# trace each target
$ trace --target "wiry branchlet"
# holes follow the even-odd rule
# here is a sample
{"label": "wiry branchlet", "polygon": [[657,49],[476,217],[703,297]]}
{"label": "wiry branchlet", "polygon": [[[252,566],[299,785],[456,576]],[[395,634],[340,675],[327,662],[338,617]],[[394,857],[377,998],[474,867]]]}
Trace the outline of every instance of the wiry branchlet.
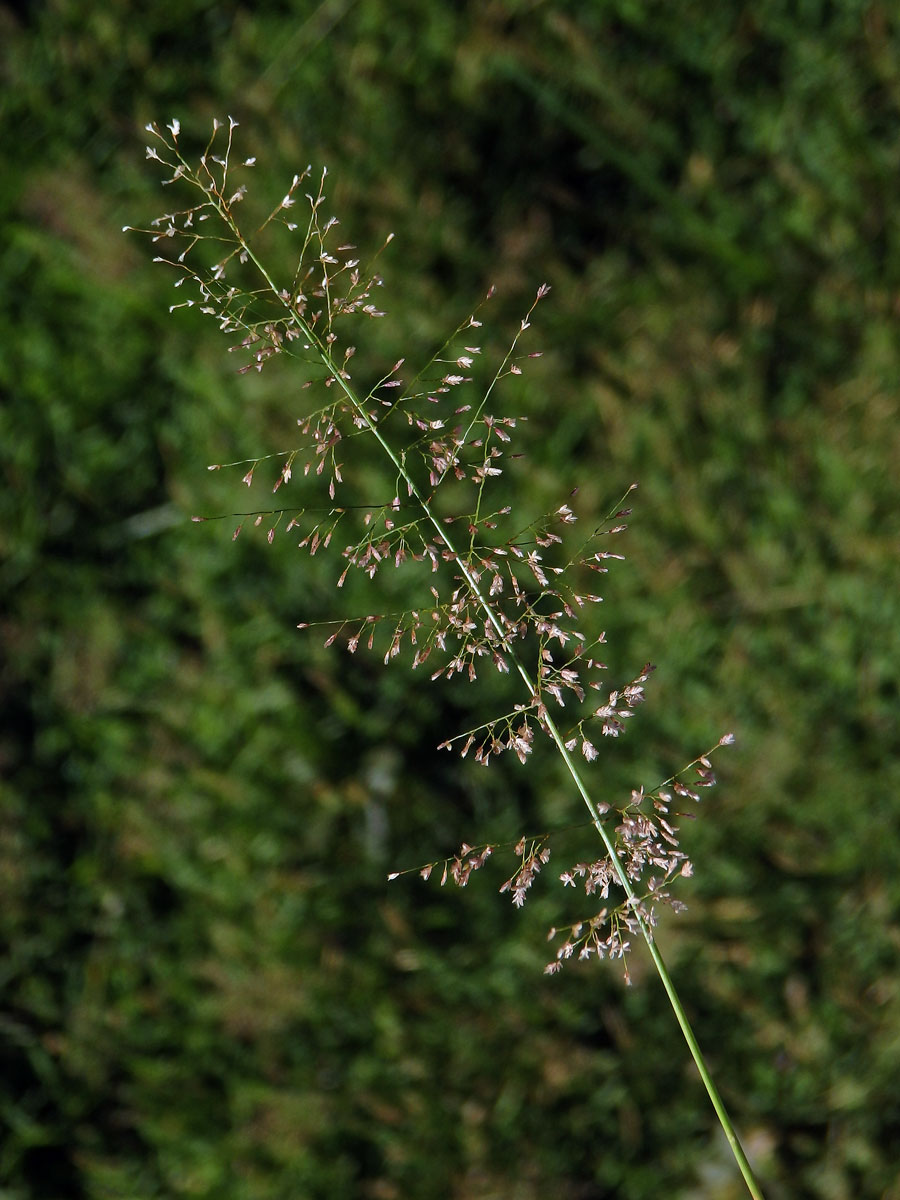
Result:
{"label": "wiry branchlet", "polygon": [[[428,863],[418,869],[418,873],[425,882],[430,879],[436,868],[442,867],[440,885],[444,886],[449,880],[461,888],[466,886],[472,873],[482,868],[492,854],[494,847],[490,844],[484,844],[476,848],[463,841],[457,854],[449,858]],[[399,877],[404,872],[393,872],[388,877],[389,882]]]}
{"label": "wiry branchlet", "polygon": [[514,852],[521,860],[515,872],[499,889],[501,894],[512,892],[512,903],[519,908],[524,905],[527,893],[543,867],[550,860],[550,850],[546,843],[547,839],[545,837],[534,839],[521,838],[515,847]]}
{"label": "wiry branchlet", "polygon": [[[575,956],[582,961],[595,957],[601,959],[623,960],[630,947],[630,941],[623,935],[628,932],[627,921],[623,910],[610,911],[604,908],[599,913],[561,929],[552,928],[548,934],[548,940],[553,940],[560,934],[564,935],[564,940],[557,950],[556,955],[544,968],[544,974],[553,975],[561,971],[565,961]],[[626,966],[624,975],[629,978]]]}
{"label": "wiry branchlet", "polygon": [[462,744],[458,751],[463,759],[474,749],[473,760],[483,766],[488,766],[491,758],[512,750],[523,764],[533,749],[534,730],[527,714],[529,710],[524,706],[492,720],[477,728],[443,742],[436,748],[451,750],[457,742]]}

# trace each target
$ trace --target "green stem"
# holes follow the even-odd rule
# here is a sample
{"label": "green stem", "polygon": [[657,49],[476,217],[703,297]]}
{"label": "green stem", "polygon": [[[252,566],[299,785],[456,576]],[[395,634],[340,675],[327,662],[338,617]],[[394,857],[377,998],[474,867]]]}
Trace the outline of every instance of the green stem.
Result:
{"label": "green stem", "polygon": [[[703,1055],[667,967],[653,937],[652,931],[637,907],[637,895],[622,865],[613,842],[602,822],[599,810],[586,786],[555,722],[548,712],[543,718],[544,725],[554,742],[603,842],[621,887],[633,905],[632,909],[672,1008],[738,1166],[753,1200],[763,1200],[763,1194],[750,1166]],[[298,312],[290,299],[285,300],[266,270],[244,239],[228,213],[226,219],[246,252],[279,302],[285,306],[297,322],[303,335],[314,345],[326,369],[332,373],[353,411],[367,426],[395,468],[457,565],[466,583],[499,637],[530,696],[537,696],[537,688],[516,650],[509,644],[503,626],[470,567],[458,553],[452,539],[419,490],[404,464],[371,419],[355,392],[344,378],[327,349]]]}

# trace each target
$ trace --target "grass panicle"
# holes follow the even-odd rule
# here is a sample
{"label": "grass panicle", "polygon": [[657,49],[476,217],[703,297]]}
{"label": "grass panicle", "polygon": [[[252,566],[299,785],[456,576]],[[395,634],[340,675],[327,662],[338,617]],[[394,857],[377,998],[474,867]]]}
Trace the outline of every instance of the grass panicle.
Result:
{"label": "grass panicle", "polygon": [[[373,580],[385,569],[416,568],[421,574],[422,602],[409,610],[365,612],[297,626],[325,630],[325,645],[377,651],[386,664],[401,658],[438,680],[459,676],[474,683],[485,669],[514,677],[511,708],[443,741],[442,747],[485,765],[509,751],[525,764],[542,739],[557,751],[601,841],[596,860],[575,862],[557,875],[564,888],[583,890],[589,911],[547,935],[555,950],[544,972],[553,976],[569,958],[624,960],[635,938],[645,942],[751,1196],[761,1195],[653,936],[660,906],[683,907],[670,888],[694,869],[679,844],[677,823],[716,781],[711,756],[731,735],[650,791],[638,787],[618,805],[599,800],[588,776],[605,740],[620,738],[643,701],[653,665],[648,662],[629,682],[610,682],[601,654],[606,635],[596,627],[599,579],[622,557],[617,542],[627,527],[629,489],[587,537],[576,537],[577,497],[571,494],[551,510],[527,520],[494,487],[515,459],[523,419],[500,407],[499,385],[522,374],[539,352],[527,349],[532,317],[550,289],[542,284],[494,368],[484,371],[479,332],[491,292],[414,375],[402,357],[363,386],[357,383],[357,334],[362,322],[384,318],[376,256],[366,266],[327,210],[326,171],[315,178],[309,167],[294,176],[279,203],[246,221],[248,183],[256,160],[234,154],[236,121],[218,122],[196,162],[182,147],[181,124],[149,125],[147,156],[168,172],[164,184],[186,198],[145,228],[161,261],[176,271],[179,307],[196,307],[226,334],[240,373],[261,372],[276,359],[290,358],[296,367],[296,388],[310,392],[298,421],[296,446],[209,468],[240,470],[243,484],[278,495],[279,507],[259,506],[237,515],[236,538],[248,522],[269,540],[291,535],[308,554],[335,553],[337,588],[354,572]],[[462,844],[456,855],[412,869],[463,887],[495,852],[512,850],[515,867],[500,889],[520,908],[539,875],[547,872],[555,830],[521,837],[511,846]],[[354,468],[361,438],[377,443],[385,468],[385,493],[374,503],[361,494]],[[289,240],[291,259],[275,270],[268,255]]]}

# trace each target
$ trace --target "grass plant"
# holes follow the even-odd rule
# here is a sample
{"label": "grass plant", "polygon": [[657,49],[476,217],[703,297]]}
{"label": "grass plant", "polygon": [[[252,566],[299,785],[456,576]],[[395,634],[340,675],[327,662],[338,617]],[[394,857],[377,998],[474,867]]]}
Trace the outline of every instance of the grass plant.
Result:
{"label": "grass plant", "polygon": [[[470,373],[481,358],[482,305],[463,320],[419,372],[410,375],[402,358],[385,370],[356,371],[355,329],[364,320],[384,317],[377,301],[382,281],[373,263],[365,267],[326,208],[325,172],[316,181],[308,168],[294,177],[281,201],[258,219],[243,220],[253,158],[239,159],[234,150],[235,121],[219,122],[196,160],[185,150],[179,122],[151,126],[147,155],[170,172],[164,183],[188,197],[141,231],[152,238],[159,261],[176,269],[179,307],[196,307],[230,337],[242,373],[261,372],[277,359],[290,359],[311,399],[298,419],[299,443],[291,448],[209,468],[239,468],[247,488],[267,484],[283,503],[237,514],[236,538],[248,522],[273,539],[293,534],[308,553],[339,553],[338,588],[354,573],[372,581],[388,567],[412,575],[422,597],[415,606],[300,623],[300,628],[327,626],[326,646],[379,649],[386,664],[405,656],[414,670],[427,665],[432,679],[477,679],[484,670],[495,670],[519,683],[506,710],[444,740],[442,747],[487,765],[509,750],[525,764],[542,738],[552,743],[602,845],[595,860],[575,863],[559,875],[563,885],[582,889],[595,911],[550,933],[555,950],[544,972],[554,976],[572,957],[620,960],[625,969],[633,938],[644,941],[751,1196],[762,1196],[652,933],[660,906],[683,907],[670,888],[693,868],[678,839],[679,805],[693,805],[716,782],[711,756],[731,734],[653,789],[636,788],[621,804],[602,802],[588,773],[603,740],[619,738],[642,701],[653,667],[649,662],[627,683],[610,686],[601,653],[606,638],[591,619],[602,599],[594,587],[617,559],[635,483],[585,538],[576,535],[578,501],[574,493],[546,513],[530,513],[518,487],[496,499],[498,482],[513,462],[523,419],[496,407],[502,381],[522,374],[537,353],[526,348],[534,311],[550,290],[542,285],[506,349],[479,387]],[[516,867],[501,888],[519,908],[551,854],[552,832],[523,836],[512,845]],[[433,873],[462,887],[500,846],[464,842],[455,855],[414,868],[427,880]],[[361,468],[366,443],[376,445],[390,483],[377,501],[367,494],[368,473]],[[288,271],[269,266],[283,255],[285,238],[291,243]]]}

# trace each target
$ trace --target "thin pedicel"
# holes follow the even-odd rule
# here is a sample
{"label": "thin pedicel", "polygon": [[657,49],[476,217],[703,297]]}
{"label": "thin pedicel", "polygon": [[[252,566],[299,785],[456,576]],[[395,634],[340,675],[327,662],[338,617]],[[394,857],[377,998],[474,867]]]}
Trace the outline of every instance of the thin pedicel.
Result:
{"label": "thin pedicel", "polygon": [[[652,792],[637,788],[620,808],[596,801],[582,771],[599,757],[598,742],[621,735],[644,697],[650,662],[626,685],[610,687],[596,651],[606,640],[587,620],[602,599],[587,583],[621,556],[606,545],[625,530],[625,496],[581,545],[571,549],[571,529],[578,517],[567,501],[520,529],[512,528],[512,506],[490,504],[491,485],[504,473],[522,417],[488,411],[501,379],[519,375],[535,353],[519,349],[536,307],[550,291],[541,287],[482,392],[471,395],[481,307],[462,322],[417,375],[404,381],[402,357],[367,390],[358,390],[351,374],[357,347],[346,336],[360,320],[385,316],[375,299],[383,281],[371,263],[363,267],[353,244],[340,241],[337,217],[324,217],[326,171],[309,191],[310,167],[295,175],[281,201],[260,221],[242,223],[239,216],[256,158],[233,158],[235,121],[214,122],[211,138],[195,164],[181,152],[179,122],[146,126],[154,141],[146,153],[171,173],[164,183],[185,190],[191,203],[157,217],[144,232],[162,252],[153,259],[172,266],[188,296],[170,308],[197,306],[231,338],[230,350],[245,358],[239,372],[259,371],[283,355],[296,362],[299,387],[319,390],[323,401],[298,418],[299,445],[228,466],[248,467],[241,481],[250,488],[260,467],[275,465],[273,492],[300,479],[323,483],[329,502],[238,513],[259,527],[268,516],[267,540],[300,529],[299,547],[315,553],[334,549],[336,529],[348,530],[338,587],[356,570],[372,580],[384,567],[418,563],[426,574],[422,605],[399,613],[339,617],[325,645],[341,641],[351,653],[386,635],[385,663],[408,653],[413,669],[430,660],[431,679],[461,675],[473,683],[484,666],[517,676],[522,686],[514,708],[442,743],[485,765],[510,749],[525,763],[540,733],[554,744],[602,842],[603,852],[594,862],[577,862],[560,875],[562,883],[606,902],[615,888],[623,898],[549,934],[564,938],[545,972],[554,975],[572,956],[624,959],[634,936],[644,940],[751,1196],[762,1195],[730,1121],[653,936],[660,902],[679,908],[668,887],[693,867],[680,849],[673,805],[716,783],[709,755],[734,739],[731,734]],[[391,468],[394,496],[381,504],[344,503],[336,498],[352,476],[352,454],[361,436],[373,438]],[[515,843],[516,868],[501,888],[519,906],[550,859],[550,833]],[[463,845],[442,867],[441,880],[464,886],[496,847]],[[264,236],[283,228],[294,240],[295,260],[278,282],[261,257]],[[448,485],[461,500],[449,517],[437,506]],[[438,863],[417,869],[426,879]]]}

